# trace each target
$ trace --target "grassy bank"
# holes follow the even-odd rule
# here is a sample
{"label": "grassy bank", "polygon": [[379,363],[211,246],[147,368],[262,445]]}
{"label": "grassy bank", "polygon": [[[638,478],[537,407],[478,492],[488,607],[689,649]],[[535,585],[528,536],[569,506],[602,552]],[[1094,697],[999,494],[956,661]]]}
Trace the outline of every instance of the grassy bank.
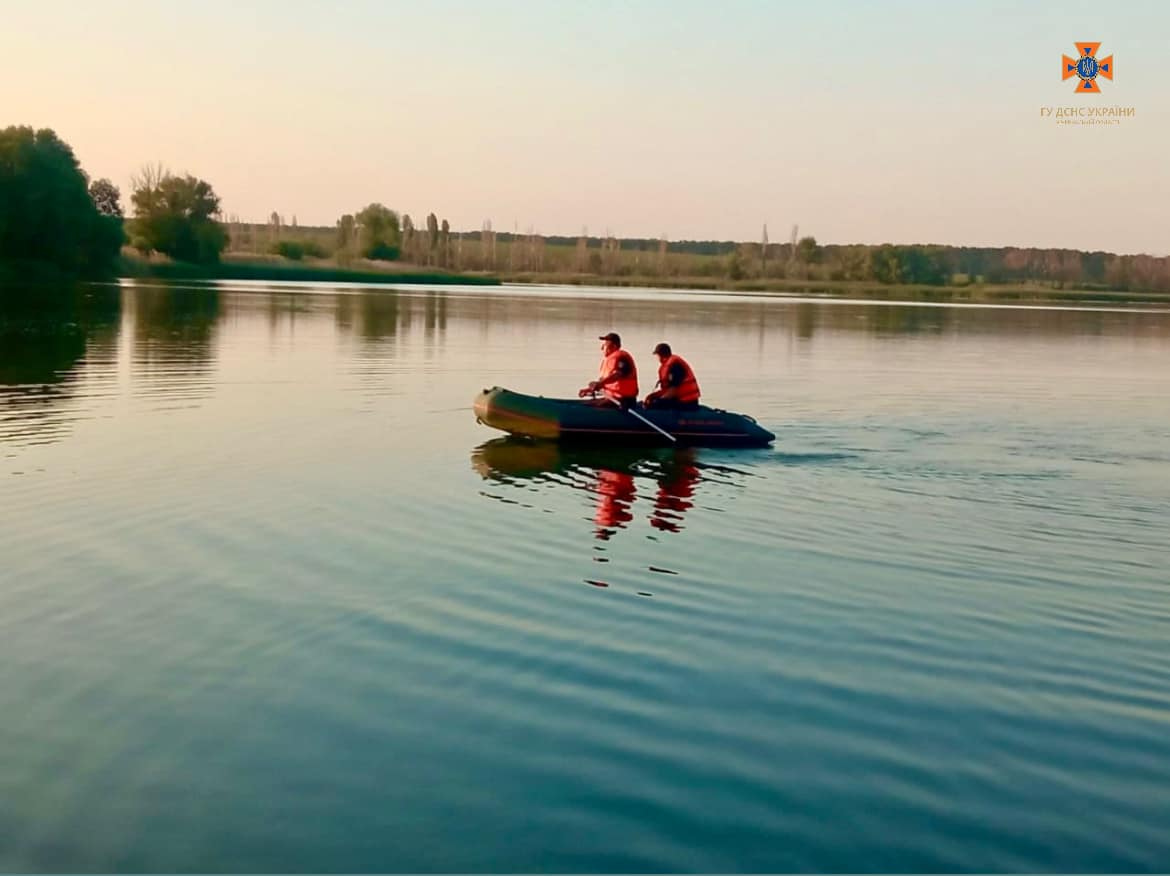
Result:
{"label": "grassy bank", "polygon": [[612,276],[539,272],[504,272],[499,277],[505,282],[535,284],[640,287],[741,292],[767,292],[835,298],[853,298],[898,301],[993,303],[1152,303],[1170,305],[1170,293],[1120,291],[1097,288],[1070,288],[1036,283],[935,286],[904,284],[891,285],[867,281],[834,281],[773,278],[742,280],[705,276]]}
{"label": "grassy bank", "polygon": [[375,266],[365,262],[345,267],[329,263],[304,263],[279,259],[249,258],[226,258],[216,265],[199,265],[168,261],[151,261],[123,255],[119,276],[183,280],[235,280],[329,282],[395,284],[427,284],[500,285],[499,277],[476,273],[455,273],[432,269],[420,270],[411,266]]}
{"label": "grassy bank", "polygon": [[774,293],[823,297],[900,301],[975,303],[1015,303],[1156,304],[1170,306],[1170,292],[1135,292],[1098,287],[1072,288],[1071,284],[1034,282],[997,284],[974,283],[937,286],[880,283],[873,281],[760,277],[735,280],[710,274],[678,275],[576,273],[568,271],[504,271],[497,274],[446,271],[437,268],[397,263],[360,261],[342,267],[329,260],[303,262],[271,256],[235,254],[225,256],[219,264],[206,266],[161,260],[147,260],[135,255],[122,255],[120,276],[183,280],[233,280],[409,284],[499,285],[503,282],[531,284],[632,287]]}

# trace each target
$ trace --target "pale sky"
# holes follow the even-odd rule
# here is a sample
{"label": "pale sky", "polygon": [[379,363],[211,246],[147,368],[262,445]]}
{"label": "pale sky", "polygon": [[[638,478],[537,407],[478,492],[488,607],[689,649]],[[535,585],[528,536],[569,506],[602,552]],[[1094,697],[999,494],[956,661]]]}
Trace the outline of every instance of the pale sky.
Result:
{"label": "pale sky", "polygon": [[[50,127],[72,145],[87,172],[115,180],[127,200],[130,175],[148,161],[209,179],[228,213],[259,222],[274,210],[303,224],[326,224],[375,200],[420,219],[431,211],[465,231],[491,219],[495,228],[651,237],[758,240],[765,221],[772,241],[786,240],[793,223],[823,243],[926,243],[1033,246],[1170,254],[1170,2],[870,2],[515,0],[338,0],[334,3],[266,0],[102,0],[0,0],[0,123]],[[1117,76],[1096,95],[1075,95],[1076,80],[1059,79],[1060,55],[1075,54],[1076,41],[1101,41],[1100,56],[1114,54]],[[1043,107],[1134,106],[1136,114],[1113,127],[1067,127],[1039,114]]]}

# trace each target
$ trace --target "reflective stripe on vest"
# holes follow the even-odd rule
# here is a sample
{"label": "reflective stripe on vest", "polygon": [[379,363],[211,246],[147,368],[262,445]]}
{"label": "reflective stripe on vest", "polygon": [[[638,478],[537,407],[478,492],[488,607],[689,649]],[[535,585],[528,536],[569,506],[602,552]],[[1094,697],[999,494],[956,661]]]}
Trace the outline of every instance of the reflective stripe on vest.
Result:
{"label": "reflective stripe on vest", "polygon": [[683,403],[697,402],[700,397],[700,389],[693,371],[687,362],[675,354],[668,357],[661,365],[659,369],[659,383],[662,388],[666,389],[668,373],[675,364],[680,365],[685,372],[681,383],[675,389],[677,394],[676,398]]}
{"label": "reflective stripe on vest", "polygon": [[601,391],[608,397],[619,401],[623,398],[637,397],[639,391],[635,363],[632,356],[626,351],[622,349],[618,349],[602,359],[599,374],[599,381],[603,380],[615,373],[619,360],[625,360],[629,367],[629,374],[621,377],[617,382],[606,384]]}

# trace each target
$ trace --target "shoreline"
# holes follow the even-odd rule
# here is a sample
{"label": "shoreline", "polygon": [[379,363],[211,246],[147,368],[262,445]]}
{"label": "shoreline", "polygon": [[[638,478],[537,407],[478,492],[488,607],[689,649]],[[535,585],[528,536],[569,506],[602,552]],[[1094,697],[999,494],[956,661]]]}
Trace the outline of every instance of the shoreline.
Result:
{"label": "shoreline", "polygon": [[725,278],[691,277],[674,277],[668,278],[641,276],[612,277],[589,275],[565,275],[514,273],[502,273],[499,278],[505,283],[521,285],[539,285],[615,287],[738,293],[775,293],[834,299],[840,298],[916,302],[995,304],[1000,303],[1033,304],[1162,304],[1170,307],[1170,292],[1136,292],[1101,289],[1058,288],[1036,284],[973,284],[961,286],[930,286],[907,284],[883,284],[867,281],[836,281],[781,279],[732,281]]}
{"label": "shoreline", "polygon": [[[1129,291],[1098,287],[1082,288],[1035,283],[942,285],[888,284],[857,280],[810,280],[779,278],[731,280],[726,277],[576,274],[547,272],[459,272],[415,266],[371,266],[364,264],[345,267],[329,264],[231,258],[213,265],[159,262],[123,257],[113,279],[200,280],[344,283],[380,285],[402,285],[535,286],[625,288],[790,295],[829,299],[851,299],[898,302],[1043,305],[1048,304],[1155,305],[1170,307],[1170,291]],[[69,279],[51,271],[31,273],[0,270],[0,280],[20,285],[65,282]]]}

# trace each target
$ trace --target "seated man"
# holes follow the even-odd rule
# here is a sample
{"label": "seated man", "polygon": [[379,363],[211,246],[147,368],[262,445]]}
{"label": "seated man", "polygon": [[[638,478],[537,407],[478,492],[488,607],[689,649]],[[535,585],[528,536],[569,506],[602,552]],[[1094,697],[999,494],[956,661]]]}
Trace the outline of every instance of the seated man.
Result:
{"label": "seated man", "polygon": [[699,407],[700,389],[693,371],[687,362],[677,355],[673,354],[670,345],[666,343],[659,343],[652,352],[658,357],[660,364],[659,370],[658,389],[648,395],[644,401],[644,407],[687,409],[693,409]]}
{"label": "seated man", "polygon": [[638,386],[636,368],[633,358],[629,353],[621,348],[620,336],[615,332],[600,336],[602,356],[598,379],[579,391],[579,397],[596,396],[599,392],[607,399],[606,404],[618,403],[624,410],[637,404]]}

